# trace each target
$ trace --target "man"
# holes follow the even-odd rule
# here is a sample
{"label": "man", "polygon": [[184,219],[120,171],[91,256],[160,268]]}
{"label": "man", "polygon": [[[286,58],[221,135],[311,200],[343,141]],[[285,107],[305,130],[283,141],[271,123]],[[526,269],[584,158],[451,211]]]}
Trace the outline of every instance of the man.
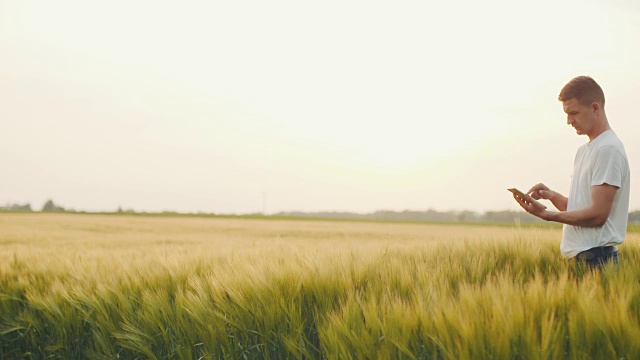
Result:
{"label": "man", "polygon": [[[562,103],[564,111],[567,115],[567,124],[574,127],[578,135],[588,135],[589,141],[578,149],[574,163],[574,171],[568,198],[540,183],[532,187],[523,197],[514,195],[516,200],[527,212],[544,220],[563,223],[563,236],[560,248],[563,256],[585,262],[592,268],[598,268],[609,261],[618,264],[619,254],[617,247],[625,239],[628,217],[630,182],[630,172],[627,157],[622,143],[610,127],[604,109],[605,102],[603,90],[591,77],[579,76],[568,82],[561,91],[558,98]],[[531,199],[549,199],[559,211],[547,211],[545,207]]]}

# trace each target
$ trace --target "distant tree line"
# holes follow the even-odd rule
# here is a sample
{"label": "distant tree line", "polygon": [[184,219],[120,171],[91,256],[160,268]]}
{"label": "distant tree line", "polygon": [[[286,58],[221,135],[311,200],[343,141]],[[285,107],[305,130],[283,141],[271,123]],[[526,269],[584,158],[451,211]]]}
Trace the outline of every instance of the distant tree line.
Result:
{"label": "distant tree line", "polygon": [[[50,199],[45,202],[40,211],[43,212],[76,212],[70,209],[65,209],[64,207],[57,205]],[[29,203],[25,204],[9,204],[5,206],[0,206],[0,210],[11,211],[18,211],[30,212],[34,211]]]}
{"label": "distant tree line", "polygon": [[[299,217],[335,219],[356,219],[402,221],[431,222],[454,222],[477,223],[511,223],[515,222],[528,223],[540,223],[544,221],[523,211],[513,211],[509,210],[499,211],[489,211],[482,213],[471,211],[439,211],[431,209],[424,211],[416,211],[410,210],[400,211],[382,210],[364,214],[348,212],[281,212],[270,216],[279,217]],[[32,205],[28,204],[8,204],[0,207],[0,211],[25,212],[33,212]],[[40,210],[42,212],[78,212],[72,209],[67,209],[56,204],[51,200],[47,200]],[[640,223],[640,210],[629,212],[629,223]],[[115,213],[132,214],[137,212],[132,209],[123,210],[120,206]],[[187,215],[169,211],[165,211],[161,214]],[[199,212],[198,215],[208,215]]]}
{"label": "distant tree line", "polygon": [[30,204],[8,204],[8,205],[0,207],[1,210],[12,211],[22,211],[29,212],[33,211]]}

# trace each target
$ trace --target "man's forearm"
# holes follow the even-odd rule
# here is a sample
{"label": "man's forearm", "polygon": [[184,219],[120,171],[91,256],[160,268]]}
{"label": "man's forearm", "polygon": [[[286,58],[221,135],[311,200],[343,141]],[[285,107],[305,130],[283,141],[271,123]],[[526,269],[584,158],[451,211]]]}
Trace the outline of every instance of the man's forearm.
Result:
{"label": "man's forearm", "polygon": [[602,214],[590,208],[572,211],[564,211],[558,212],[546,211],[539,217],[545,220],[576,226],[591,227],[598,227],[604,225],[607,219],[607,217],[602,216]]}
{"label": "man's forearm", "polygon": [[[547,211],[526,203],[526,201],[521,202],[521,205],[531,213],[545,220],[552,221],[575,226],[594,227],[598,227],[605,224],[611,212],[616,193],[618,189],[616,186],[605,184],[602,185],[592,186],[591,197],[591,206],[578,210],[554,212]],[[557,193],[552,198],[554,203],[559,202],[556,206],[560,208],[568,200]]]}

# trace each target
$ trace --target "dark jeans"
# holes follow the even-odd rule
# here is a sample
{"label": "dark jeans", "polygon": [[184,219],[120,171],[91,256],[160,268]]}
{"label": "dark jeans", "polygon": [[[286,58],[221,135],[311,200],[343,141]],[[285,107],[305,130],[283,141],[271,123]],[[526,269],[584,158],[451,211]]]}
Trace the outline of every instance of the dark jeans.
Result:
{"label": "dark jeans", "polygon": [[620,254],[618,250],[608,254],[603,254],[599,256],[587,259],[576,256],[574,260],[578,263],[583,263],[587,265],[591,269],[602,269],[607,263],[612,263],[614,268],[619,268],[619,258]]}

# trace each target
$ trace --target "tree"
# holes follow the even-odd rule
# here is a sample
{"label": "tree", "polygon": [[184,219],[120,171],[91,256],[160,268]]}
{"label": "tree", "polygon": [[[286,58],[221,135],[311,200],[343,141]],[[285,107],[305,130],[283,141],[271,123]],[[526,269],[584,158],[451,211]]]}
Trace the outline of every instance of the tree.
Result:
{"label": "tree", "polygon": [[57,206],[50,198],[44,205],[41,211],[44,212],[64,212],[65,210],[63,207]]}

